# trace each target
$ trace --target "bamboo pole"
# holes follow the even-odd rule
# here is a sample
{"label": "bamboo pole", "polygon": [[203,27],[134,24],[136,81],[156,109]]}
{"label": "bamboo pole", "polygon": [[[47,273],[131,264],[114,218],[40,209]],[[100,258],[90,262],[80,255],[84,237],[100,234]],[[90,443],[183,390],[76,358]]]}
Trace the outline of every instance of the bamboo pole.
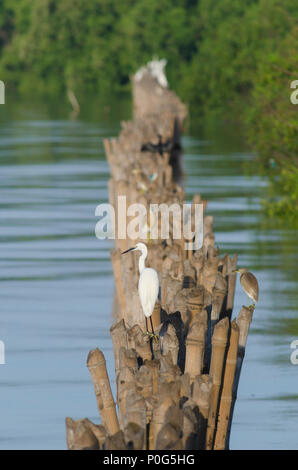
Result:
{"label": "bamboo pole", "polygon": [[199,410],[198,423],[196,444],[195,448],[202,450],[206,448],[206,437],[207,431],[208,419],[210,408],[212,385],[212,378],[208,375],[201,375],[196,377],[193,384],[192,397],[194,401],[197,405]]}
{"label": "bamboo pole", "polygon": [[[136,375],[136,385],[138,392],[142,395],[145,400],[149,400],[152,398],[153,392],[153,384],[152,369],[147,364],[151,361],[147,361],[142,365],[138,371]],[[148,417],[148,413],[147,416],[147,422],[149,421]]]}
{"label": "bamboo pole", "polygon": [[115,364],[116,380],[119,373],[120,361],[120,348],[123,347],[127,350],[127,331],[126,329],[124,320],[123,319],[110,327],[110,332],[113,344]]}
{"label": "bamboo pole", "polygon": [[203,286],[199,286],[195,288],[192,288],[189,292],[187,296],[187,310],[190,312],[191,316],[189,319],[189,323],[193,323],[192,322],[196,315],[197,314],[201,311],[204,305],[204,302],[205,290]]}
{"label": "bamboo pole", "polygon": [[183,427],[183,413],[178,402],[174,402],[176,403],[172,405],[168,408],[164,418],[164,422],[163,426],[157,436],[156,443],[156,450],[180,450],[184,449],[183,444],[181,437],[181,430]]}
{"label": "bamboo pole", "polygon": [[249,308],[248,307],[242,306],[237,318],[237,323],[239,327],[239,342],[237,352],[237,361],[232,393],[232,401],[227,434],[226,441],[226,448],[229,448],[230,435],[235,404],[236,403],[238,386],[242,367],[243,362],[245,354],[245,351],[248,333],[254,310],[253,306]]}
{"label": "bamboo pole", "polygon": [[152,359],[152,353],[150,345],[150,339],[148,335],[142,331],[139,325],[135,325],[130,329],[128,331],[128,336],[130,340],[131,347],[134,347],[138,355],[143,361]]}
{"label": "bamboo pole", "polygon": [[184,287],[191,288],[196,286],[196,271],[194,267],[192,265],[189,259],[186,259],[184,262],[184,279],[183,283]]}
{"label": "bamboo pole", "polygon": [[191,262],[194,267],[196,271],[196,274],[197,286],[202,285],[202,276],[205,259],[205,257],[202,249],[199,249],[194,252],[191,259]]}
{"label": "bamboo pole", "polygon": [[181,450],[183,449],[183,445],[181,440],[179,431],[172,425],[172,424],[168,423],[163,426],[158,434],[156,441],[156,450]]}
{"label": "bamboo pole", "polygon": [[123,431],[119,431],[113,435],[109,435],[106,440],[105,443],[105,449],[109,451],[116,450],[127,450],[127,448],[125,442],[124,435]]}
{"label": "bamboo pole", "polygon": [[169,353],[166,355],[162,355],[159,359],[160,363],[159,378],[160,382],[168,383],[171,382],[176,382],[180,376],[181,375],[181,371],[179,367],[178,366],[173,364],[171,355]]}
{"label": "bamboo pole", "polygon": [[219,319],[225,297],[227,293],[227,282],[223,275],[219,272],[217,272],[216,278],[212,293],[212,300],[211,321],[214,327],[215,322]]}
{"label": "bamboo pole", "polygon": [[229,319],[225,317],[215,325],[212,340],[212,351],[211,358],[210,373],[213,382],[211,395],[210,408],[208,419],[207,435],[206,440],[206,449],[209,450],[212,448],[214,431],[216,422],[219,395],[221,383],[225,352],[227,343],[227,339],[229,327]]}
{"label": "bamboo pole", "polygon": [[211,293],[215,284],[216,279],[218,272],[218,262],[219,258],[218,249],[216,249],[212,246],[208,244],[206,256],[206,260],[204,263],[201,280],[202,284],[205,288],[205,289]]}
{"label": "bamboo pole", "polygon": [[174,405],[172,398],[167,394],[161,394],[157,399],[157,403],[153,410],[152,420],[150,424],[149,445],[149,450],[153,450],[156,449],[156,443],[158,435],[164,424],[165,416],[167,411],[170,406]]}
{"label": "bamboo pole", "polygon": [[160,314],[161,308],[160,302],[157,300],[155,304],[155,306],[151,316],[152,321],[154,330],[156,330],[159,326],[161,322]]}
{"label": "bamboo pole", "polygon": [[192,395],[191,390],[191,386],[189,373],[185,373],[179,377],[180,383],[180,397],[181,399],[185,399],[191,397]]}
{"label": "bamboo pole", "polygon": [[172,360],[173,364],[177,364],[178,359],[179,345],[179,341],[177,337],[175,327],[171,324],[169,324],[167,330],[166,334],[162,337],[160,337],[160,346],[162,353],[166,355],[169,354]]}
{"label": "bamboo pole", "polygon": [[215,450],[221,450],[225,449],[225,445],[232,400],[232,392],[236,367],[239,335],[239,328],[235,319],[231,324],[231,331],[224,375],[223,387],[220,400],[220,404],[218,416],[218,421],[216,431],[214,447]]}
{"label": "bamboo pole", "polygon": [[121,264],[120,251],[115,249],[111,251],[111,258],[113,269],[116,289],[118,302],[120,307],[120,311],[125,320],[127,320],[125,315],[126,309],[126,300],[124,287],[122,279],[122,268]]}
{"label": "bamboo pole", "polygon": [[140,427],[145,430],[146,428],[146,407],[145,400],[141,394],[135,389],[129,389],[126,398],[126,404],[125,425],[125,429],[129,423],[135,423]]}
{"label": "bamboo pole", "polygon": [[153,359],[155,360],[145,361],[145,363],[144,363],[146,366],[151,372],[152,382],[152,392],[153,396],[158,394],[158,389],[159,379],[160,361],[157,359]]}
{"label": "bamboo pole", "polygon": [[236,270],[237,264],[237,255],[234,255],[234,257],[228,259],[228,289],[227,302],[226,309],[229,316],[231,318],[233,307],[235,293],[236,283],[236,273],[232,271]]}
{"label": "bamboo pole", "polygon": [[124,438],[126,446],[128,450],[144,450],[145,446],[145,434],[144,429],[135,423],[130,422],[127,426],[124,431]]}
{"label": "bamboo pole", "polygon": [[69,450],[97,450],[102,449],[102,447],[107,435],[104,426],[97,426],[92,423],[87,418],[83,419],[80,419],[76,421],[71,418],[67,417],[65,421],[66,423],[66,430],[67,446]]}
{"label": "bamboo pole", "polygon": [[190,327],[190,329],[186,339],[186,349],[185,372],[189,374],[191,383],[193,382],[195,377],[201,373],[203,367],[204,359],[204,354],[205,340],[207,328],[207,314],[206,310],[202,310],[201,312],[196,314]]}
{"label": "bamboo pole", "polygon": [[197,436],[197,429],[198,419],[197,412],[198,410],[195,402],[190,398],[183,404],[183,435],[182,439],[183,449],[188,450],[195,449],[195,445]]}
{"label": "bamboo pole", "polygon": [[119,413],[119,420],[121,429],[123,430],[125,426],[126,404],[126,399],[128,391],[135,387],[135,383],[134,379],[138,369],[137,355],[136,351],[132,349],[127,350],[121,346],[120,351],[120,357],[119,374],[117,377],[117,398]]}
{"label": "bamboo pole", "polygon": [[102,422],[108,433],[112,435],[119,431],[119,424],[116,412],[116,408],[113,397],[107,372],[105,359],[103,353],[97,348],[90,351],[87,360],[87,364],[93,383],[98,407],[102,420]]}

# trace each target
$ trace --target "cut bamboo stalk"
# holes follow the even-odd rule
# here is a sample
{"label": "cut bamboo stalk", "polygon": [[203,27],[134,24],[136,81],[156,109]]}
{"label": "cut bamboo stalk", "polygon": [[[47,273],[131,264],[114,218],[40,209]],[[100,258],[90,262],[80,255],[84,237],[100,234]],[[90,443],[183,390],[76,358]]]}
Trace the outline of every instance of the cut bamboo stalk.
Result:
{"label": "cut bamboo stalk", "polygon": [[183,427],[183,412],[180,407],[178,402],[174,405],[171,405],[168,409],[166,413],[164,418],[164,422],[163,426],[158,434],[156,444],[156,449],[164,449],[179,450],[183,449],[181,437],[181,431]]}
{"label": "cut bamboo stalk", "polygon": [[173,262],[172,259],[167,256],[163,262],[162,266],[161,279],[161,306],[164,310],[166,307],[166,301],[167,283],[171,266]]}
{"label": "cut bamboo stalk", "polygon": [[71,418],[67,417],[66,420],[66,428],[67,448],[70,450],[97,450],[102,449],[103,442],[104,442],[107,436],[106,432],[104,427],[95,425],[86,418],[84,419],[80,419],[76,421]]}
{"label": "cut bamboo stalk", "polygon": [[161,322],[160,316],[161,306],[159,301],[157,300],[155,304],[155,306],[151,316],[152,321],[154,330],[156,330],[159,326]]}
{"label": "cut bamboo stalk", "polygon": [[211,310],[210,317],[208,317],[208,328],[206,344],[205,359],[205,371],[209,371],[210,367],[211,353],[211,339],[213,334],[214,328],[220,317],[222,311],[224,300],[226,296],[227,290],[227,283],[224,277],[221,272],[217,272],[215,283],[213,288],[212,295],[210,303],[204,302],[210,305],[211,303]]}
{"label": "cut bamboo stalk", "polygon": [[[113,178],[110,178],[108,182],[109,196],[109,203],[111,204],[115,212],[116,204],[116,195],[115,186],[115,182]],[[115,235],[117,232],[116,227],[116,223],[115,225],[114,230],[115,228]],[[116,220],[114,221],[116,222]]]}
{"label": "cut bamboo stalk", "polygon": [[120,308],[117,295],[116,290],[114,290],[113,302],[112,309],[112,317],[115,321],[115,323],[116,323],[121,320]]}
{"label": "cut bamboo stalk", "polygon": [[175,327],[171,324],[169,324],[167,330],[166,334],[162,337],[160,337],[160,346],[162,353],[166,355],[169,354],[172,359],[173,364],[175,365],[177,364],[179,348],[179,341],[177,337]]}
{"label": "cut bamboo stalk", "polygon": [[204,359],[204,354],[205,340],[207,328],[207,314],[206,310],[202,310],[201,312],[196,314],[190,327],[186,340],[186,349],[185,372],[189,373],[190,379],[191,384],[197,375],[200,375],[203,367]]}
{"label": "cut bamboo stalk", "polygon": [[168,423],[164,425],[163,425],[157,437],[156,441],[156,445],[155,449],[158,450],[181,450],[183,449],[183,445],[182,440],[181,440],[179,431],[172,425],[172,424]]}
{"label": "cut bamboo stalk", "polygon": [[214,447],[215,450],[221,450],[225,449],[226,436],[227,432],[232,400],[232,392],[236,367],[239,335],[239,328],[235,319],[231,324],[231,331],[224,375],[223,386],[220,402]]}
{"label": "cut bamboo stalk", "polygon": [[126,398],[128,391],[135,387],[135,376],[138,369],[137,355],[136,351],[131,349],[127,351],[123,346],[120,350],[120,367],[119,374],[117,378],[117,398],[119,413],[119,420],[121,429],[124,429],[125,424],[126,406]]}
{"label": "cut bamboo stalk", "polygon": [[119,373],[120,361],[120,347],[124,347],[126,350],[128,345],[127,342],[127,331],[126,329],[124,320],[122,319],[110,328],[110,332],[113,344],[114,354],[115,365],[116,379]]}
{"label": "cut bamboo stalk", "polygon": [[174,404],[176,405],[180,404],[180,393],[181,383],[179,380],[179,376],[175,375],[177,376],[173,380],[169,381],[164,381],[164,377],[160,377],[157,396],[170,396]]}
{"label": "cut bamboo stalk", "polygon": [[227,301],[226,310],[230,317],[233,309],[234,298],[235,294],[236,280],[236,273],[232,272],[237,268],[237,255],[233,255],[235,256],[233,258],[229,258],[228,263],[228,290]]}
{"label": "cut bamboo stalk", "polygon": [[158,380],[159,360],[152,360],[150,361],[146,360],[143,366],[141,366],[136,376],[136,385],[138,392],[142,395],[145,400],[146,412],[146,424],[148,424],[152,419],[153,408],[155,404],[158,390]]}
{"label": "cut bamboo stalk", "polygon": [[237,318],[237,323],[239,327],[239,347],[241,347],[243,351],[245,353],[245,349],[249,330],[254,310],[254,306],[248,307],[243,306],[240,311]]}
{"label": "cut bamboo stalk", "polygon": [[183,425],[183,411],[181,408],[181,404],[178,398],[177,391],[177,389],[173,384],[172,389],[175,389],[174,398],[174,400],[175,404],[169,407],[166,414],[165,419],[165,423],[169,423],[173,425],[177,430],[181,432]]}
{"label": "cut bamboo stalk", "polygon": [[144,363],[146,366],[151,372],[152,382],[152,393],[153,395],[157,395],[158,391],[159,375],[160,365],[160,361],[156,359],[148,361],[144,361],[146,362]]}
{"label": "cut bamboo stalk", "polygon": [[[146,364],[142,365],[138,371],[136,375],[136,387],[138,391],[143,397],[145,400],[149,400],[152,398],[153,394],[153,386],[152,369],[150,369],[147,365],[149,361],[146,361]],[[149,422],[150,418],[150,417],[147,412],[147,422]]]}
{"label": "cut bamboo stalk", "polygon": [[122,269],[120,256],[120,251],[119,251],[115,249],[111,251],[111,258],[113,269],[114,276],[117,295],[118,302],[120,307],[120,311],[122,316],[126,321],[126,314],[125,316],[126,308],[126,299],[124,287],[122,279]]}
{"label": "cut bamboo stalk", "polygon": [[119,431],[113,435],[109,435],[106,440],[105,445],[105,449],[109,451],[116,450],[127,450],[127,448],[125,442],[124,435],[123,431]]}
{"label": "cut bamboo stalk", "polygon": [[126,398],[126,412],[124,421],[125,425],[125,429],[127,429],[130,423],[133,423],[143,430],[144,430],[144,448],[147,440],[146,433],[146,402],[142,395],[134,388],[131,388],[128,392]]}
{"label": "cut bamboo stalk", "polygon": [[194,267],[196,271],[196,274],[197,286],[202,285],[202,276],[205,259],[204,254],[202,249],[198,249],[200,250],[196,250],[193,254],[191,262]]}
{"label": "cut bamboo stalk", "polygon": [[211,318],[211,322],[215,322],[219,319],[223,304],[225,297],[227,293],[227,282],[223,275],[219,272],[217,272],[216,278],[212,293],[212,303]]}
{"label": "cut bamboo stalk", "polygon": [[172,361],[172,357],[168,354],[166,355],[162,355],[160,358],[160,367],[159,378],[160,382],[168,383],[177,381],[181,374],[181,370],[180,369],[177,365],[174,365]]}
{"label": "cut bamboo stalk", "polygon": [[187,309],[190,313],[192,317],[188,320],[190,324],[196,316],[202,309],[204,305],[204,299],[205,291],[202,285],[191,289],[188,294],[187,299]]}
{"label": "cut bamboo stalk", "polygon": [[182,439],[183,449],[187,450],[191,450],[195,449],[197,434],[197,419],[198,417],[196,411],[198,410],[195,402],[190,398],[183,404],[183,435]]}
{"label": "cut bamboo stalk", "polygon": [[210,375],[213,381],[212,388],[209,414],[206,441],[206,449],[209,450],[212,448],[214,431],[215,430],[218,402],[222,376],[228,332],[229,328],[229,319],[225,317],[215,325],[212,340],[212,349],[210,371]]}
{"label": "cut bamboo stalk", "polygon": [[135,349],[139,357],[141,357],[143,361],[147,360],[151,360],[152,356],[152,354],[150,344],[150,339],[148,335],[142,331],[139,325],[135,325],[130,329],[128,331],[128,336],[130,339],[130,343]]}
{"label": "cut bamboo stalk", "polygon": [[229,446],[230,436],[234,409],[237,397],[237,393],[241,371],[244,358],[247,339],[248,333],[254,310],[253,306],[249,308],[248,307],[242,306],[237,318],[237,323],[239,327],[239,342],[237,352],[237,361],[232,393],[232,401],[227,434],[226,441],[226,447],[228,450]]}
{"label": "cut bamboo stalk", "polygon": [[144,430],[140,426],[135,423],[130,422],[125,429],[124,434],[124,438],[126,446],[128,450],[144,450],[145,448],[145,435]]}
{"label": "cut bamboo stalk", "polygon": [[106,438],[107,438],[107,432],[103,425],[96,425],[90,421],[88,419],[88,423],[89,427],[92,431],[95,436],[96,437],[99,444],[99,449],[102,450],[103,450]]}
{"label": "cut bamboo stalk", "polygon": [[149,445],[149,450],[153,450],[156,449],[157,437],[164,424],[165,416],[167,411],[170,406],[175,405],[170,395],[159,395],[157,403],[153,410],[152,420],[150,424]]}
{"label": "cut bamboo stalk", "polygon": [[222,259],[221,262],[222,267],[221,270],[222,268],[222,273],[225,278],[228,274],[228,268],[229,258],[228,254],[225,254]]}
{"label": "cut bamboo stalk", "polygon": [[191,288],[195,287],[196,285],[196,271],[194,267],[193,267],[191,263],[187,258],[184,262],[184,279],[183,283],[184,287]]}
{"label": "cut bamboo stalk", "polygon": [[168,303],[166,305],[166,311],[170,313],[177,311],[181,312],[181,317],[184,323],[186,323],[188,318],[190,314],[187,310],[187,289],[182,289],[182,280],[170,278],[168,281],[168,286],[167,299]]}
{"label": "cut bamboo stalk", "polygon": [[130,389],[127,394],[126,401],[125,429],[130,422],[134,423],[141,427],[142,429],[146,429],[146,407],[145,400],[141,394],[134,389]]}
{"label": "cut bamboo stalk", "polygon": [[207,432],[208,418],[210,411],[211,398],[212,386],[212,378],[208,375],[202,375],[196,377],[193,385],[192,398],[199,408],[198,427],[196,444],[196,448],[200,450],[206,449],[206,436]]}
{"label": "cut bamboo stalk", "polygon": [[191,397],[191,390],[190,377],[188,373],[184,373],[184,374],[180,376],[180,398],[184,399],[190,397]]}
{"label": "cut bamboo stalk", "polygon": [[212,246],[208,244],[208,249],[206,254],[207,258],[207,259],[204,264],[201,281],[206,290],[212,293],[215,283],[218,272],[218,260],[219,258],[218,249],[216,249]]}
{"label": "cut bamboo stalk", "polygon": [[87,364],[93,383],[98,407],[102,420],[102,424],[111,436],[119,431],[119,424],[116,411],[116,408],[111,389],[106,367],[106,362],[103,353],[97,348],[90,351],[87,360]]}

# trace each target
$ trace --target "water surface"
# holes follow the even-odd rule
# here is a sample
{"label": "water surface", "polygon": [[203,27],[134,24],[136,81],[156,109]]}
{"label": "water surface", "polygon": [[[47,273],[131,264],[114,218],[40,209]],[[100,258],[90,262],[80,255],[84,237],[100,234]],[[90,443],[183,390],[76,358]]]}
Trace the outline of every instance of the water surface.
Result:
{"label": "water surface", "polygon": [[[5,342],[6,364],[0,366],[0,449],[65,449],[65,416],[76,419],[86,417],[99,423],[95,399],[86,363],[88,351],[98,346],[105,352],[110,375],[114,384],[112,343],[109,334],[114,286],[109,254],[111,242],[97,240],[94,234],[96,220],[94,213],[97,204],[107,201],[108,166],[103,151],[102,138],[119,134],[119,121],[130,116],[128,101],[106,105],[94,100],[92,105],[86,106],[77,121],[69,119],[67,103],[7,102],[0,110],[0,279],[1,298],[0,339]],[[214,231],[221,253],[238,253],[240,265],[248,267],[257,275],[260,285],[260,298],[251,327],[240,383],[231,439],[231,448],[266,449],[281,449],[296,448],[298,367],[290,363],[290,341],[298,339],[297,304],[297,234],[286,227],[265,224],[260,209],[266,189],[266,183],[258,177],[246,178],[242,163],[252,161],[253,155],[245,150],[237,131],[232,128],[207,133],[194,124],[183,138],[187,197],[198,191],[209,200],[208,213],[215,216]],[[246,297],[237,283],[235,312],[239,311]]]}

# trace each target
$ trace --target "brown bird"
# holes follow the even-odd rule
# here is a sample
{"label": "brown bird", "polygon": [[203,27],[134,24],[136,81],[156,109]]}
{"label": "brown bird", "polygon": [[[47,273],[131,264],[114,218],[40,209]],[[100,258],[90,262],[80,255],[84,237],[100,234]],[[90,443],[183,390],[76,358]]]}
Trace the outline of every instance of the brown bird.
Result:
{"label": "brown bird", "polygon": [[255,276],[245,268],[240,268],[236,270],[234,270],[234,272],[238,272],[240,275],[240,282],[243,289],[246,293],[248,297],[248,306],[251,306],[249,305],[249,301],[250,297],[253,301],[253,305],[252,303],[253,307],[258,300],[259,293],[259,289],[258,282]]}

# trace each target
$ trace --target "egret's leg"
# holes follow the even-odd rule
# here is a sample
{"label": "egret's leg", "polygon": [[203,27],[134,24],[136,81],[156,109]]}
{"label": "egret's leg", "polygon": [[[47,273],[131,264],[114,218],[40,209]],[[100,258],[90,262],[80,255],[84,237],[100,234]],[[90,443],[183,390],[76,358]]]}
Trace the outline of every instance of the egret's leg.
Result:
{"label": "egret's leg", "polygon": [[146,321],[146,326],[147,334],[149,334],[148,328],[147,317],[145,317]]}
{"label": "egret's leg", "polygon": [[152,317],[150,315],[150,319],[152,331],[153,335],[155,335],[152,321]]}
{"label": "egret's leg", "polygon": [[248,295],[248,308],[250,305],[250,300]]}
{"label": "egret's leg", "polygon": [[152,318],[150,315],[150,319],[152,331],[152,336],[157,343],[158,341],[158,337],[154,332],[153,324],[152,322]]}

